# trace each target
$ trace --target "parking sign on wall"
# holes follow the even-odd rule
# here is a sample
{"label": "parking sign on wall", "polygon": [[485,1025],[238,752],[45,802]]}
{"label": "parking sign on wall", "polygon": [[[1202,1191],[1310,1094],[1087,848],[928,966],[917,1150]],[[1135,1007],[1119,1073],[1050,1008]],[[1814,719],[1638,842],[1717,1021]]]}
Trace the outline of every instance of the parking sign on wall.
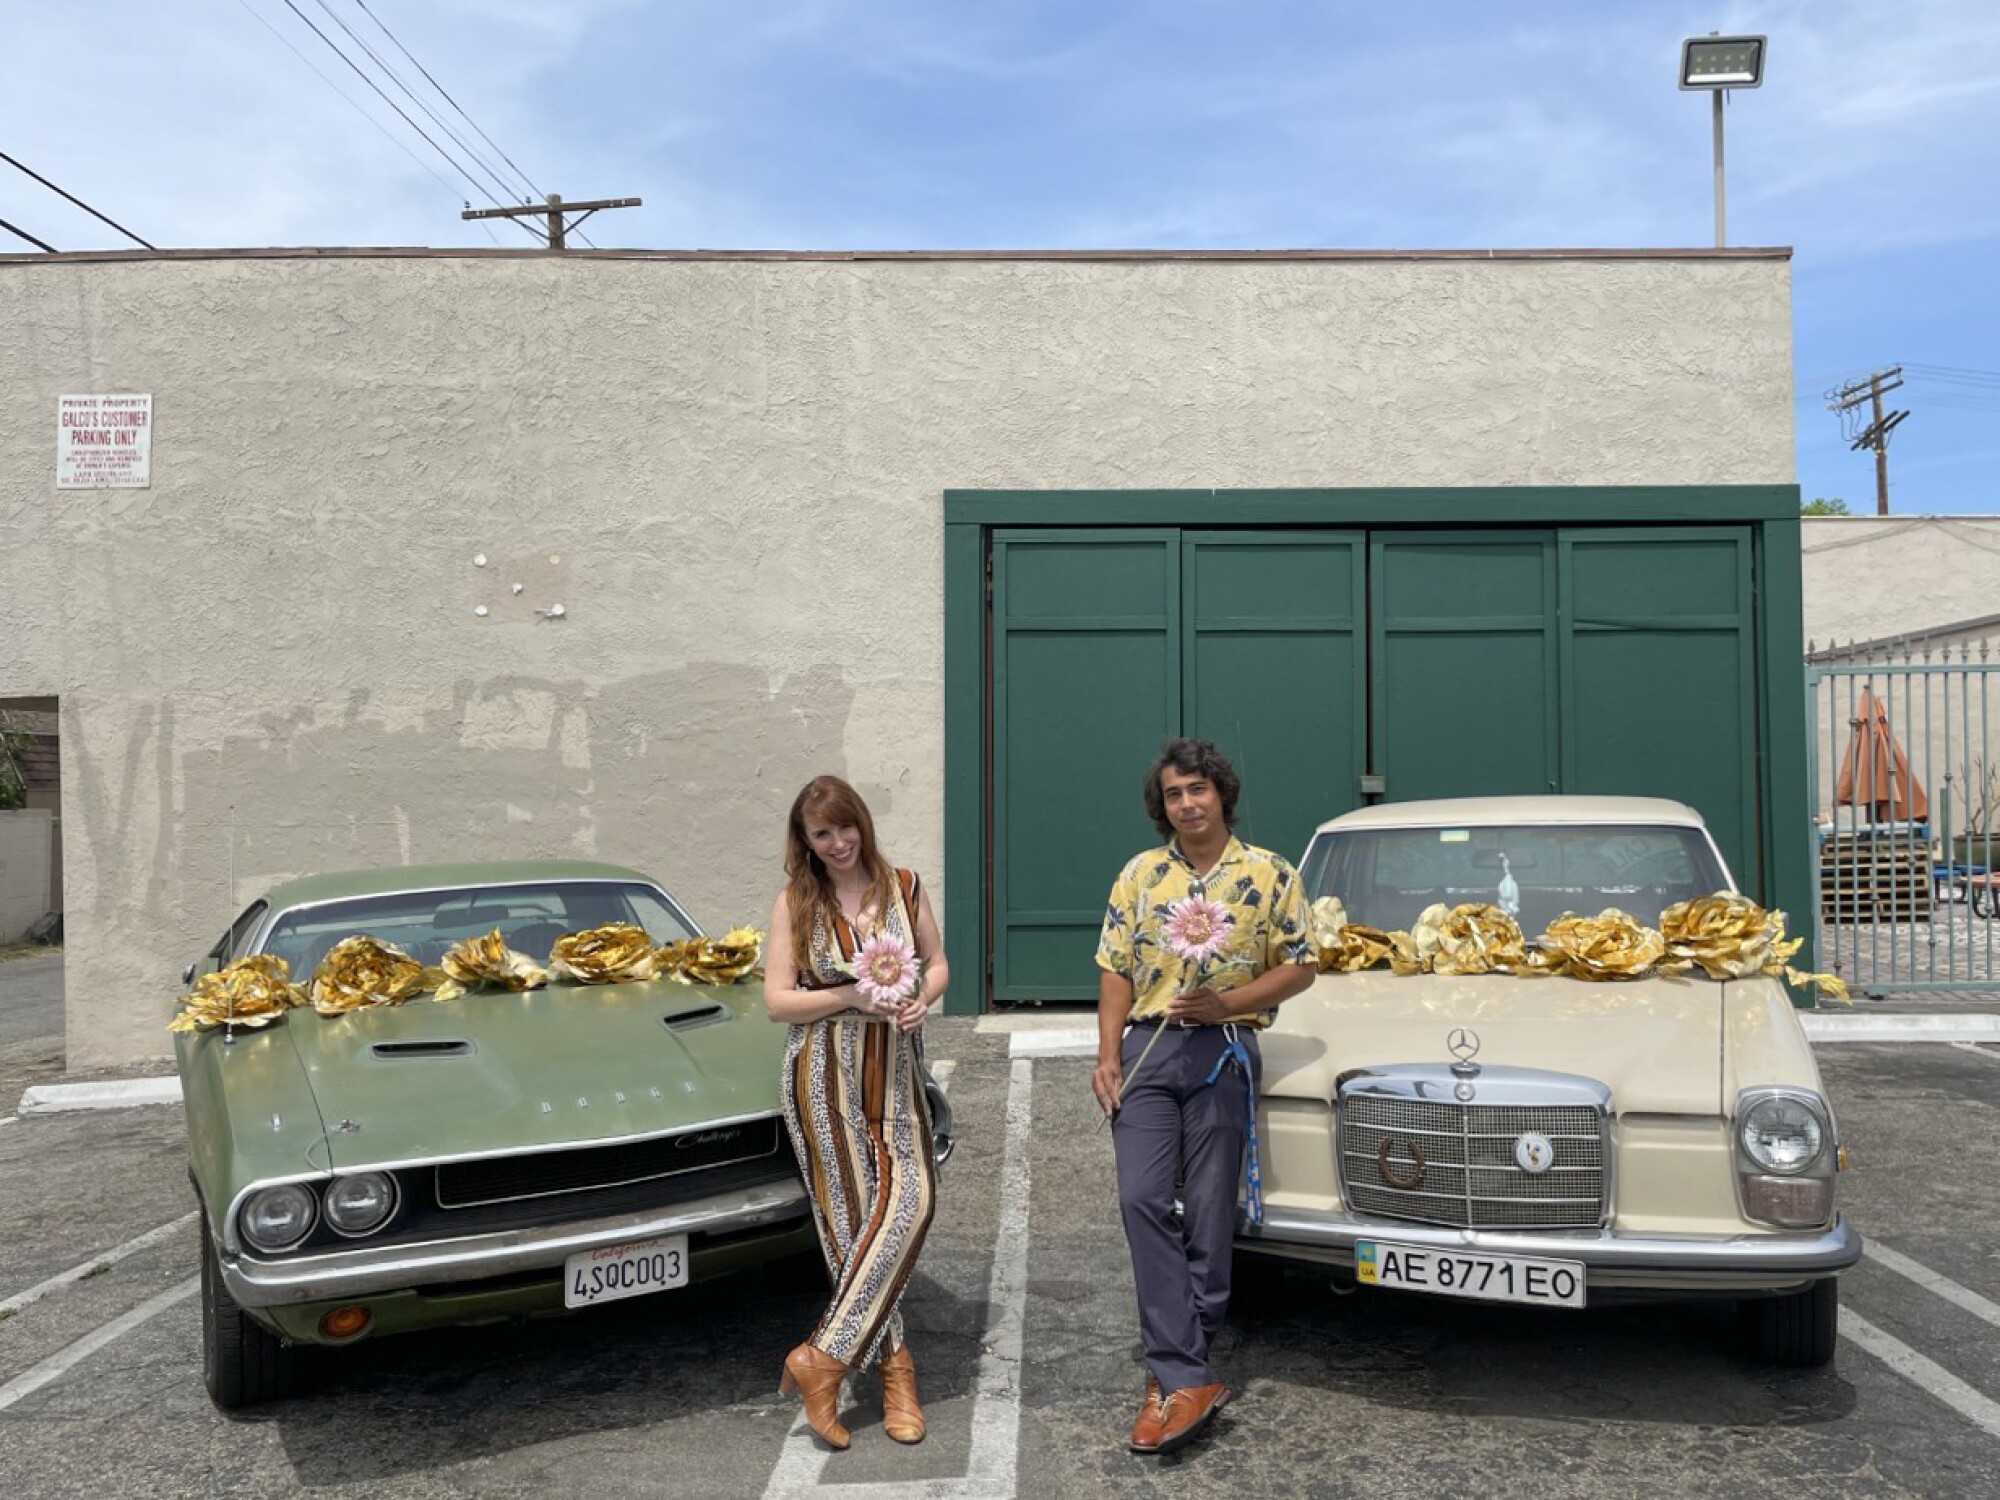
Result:
{"label": "parking sign on wall", "polygon": [[57,488],[62,489],[117,487],[150,487],[150,444],[153,414],[151,394],[120,394],[59,395]]}

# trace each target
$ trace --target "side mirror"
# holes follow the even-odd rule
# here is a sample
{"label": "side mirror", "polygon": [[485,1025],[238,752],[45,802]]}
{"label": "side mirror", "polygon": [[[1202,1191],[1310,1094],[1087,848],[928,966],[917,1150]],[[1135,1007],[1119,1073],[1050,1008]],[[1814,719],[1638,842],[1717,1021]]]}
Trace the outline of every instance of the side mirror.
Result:
{"label": "side mirror", "polygon": [[195,975],[197,965],[193,962],[189,962],[183,969],[181,973],[181,980],[184,985],[192,985]]}

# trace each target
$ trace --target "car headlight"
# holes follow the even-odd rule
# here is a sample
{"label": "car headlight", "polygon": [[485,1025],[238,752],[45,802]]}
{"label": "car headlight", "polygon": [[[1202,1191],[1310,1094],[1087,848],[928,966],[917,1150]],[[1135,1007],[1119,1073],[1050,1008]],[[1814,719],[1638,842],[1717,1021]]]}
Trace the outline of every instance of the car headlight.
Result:
{"label": "car headlight", "polygon": [[381,1227],[393,1213],[397,1202],[396,1186],[392,1178],[383,1173],[367,1172],[334,1179],[323,1193],[324,1210],[329,1224],[340,1234],[352,1236],[366,1235]]}
{"label": "car headlight", "polygon": [[1824,1156],[1829,1131],[1821,1114],[1803,1095],[1771,1093],[1755,1099],[1742,1111],[1738,1123],[1738,1138],[1744,1153],[1759,1170],[1783,1176],[1793,1176],[1810,1170]]}
{"label": "car headlight", "polygon": [[312,1230],[317,1217],[315,1196],[307,1187],[299,1184],[287,1184],[261,1190],[250,1197],[241,1211],[240,1224],[245,1238],[256,1248],[269,1252],[287,1250],[302,1242]]}

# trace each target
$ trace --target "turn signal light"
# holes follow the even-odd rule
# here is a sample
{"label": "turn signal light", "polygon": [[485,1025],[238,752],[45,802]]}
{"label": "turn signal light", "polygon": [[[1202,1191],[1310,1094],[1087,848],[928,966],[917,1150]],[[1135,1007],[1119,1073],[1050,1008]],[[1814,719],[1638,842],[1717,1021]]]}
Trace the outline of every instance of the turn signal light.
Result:
{"label": "turn signal light", "polygon": [[1755,1175],[1743,1178],[1745,1206],[1751,1217],[1786,1227],[1799,1228],[1818,1227],[1832,1216],[1833,1184],[1830,1178],[1791,1178]]}
{"label": "turn signal light", "polygon": [[327,1338],[342,1340],[356,1337],[366,1330],[372,1320],[372,1313],[364,1306],[344,1306],[330,1311],[323,1316],[318,1325],[321,1335]]}

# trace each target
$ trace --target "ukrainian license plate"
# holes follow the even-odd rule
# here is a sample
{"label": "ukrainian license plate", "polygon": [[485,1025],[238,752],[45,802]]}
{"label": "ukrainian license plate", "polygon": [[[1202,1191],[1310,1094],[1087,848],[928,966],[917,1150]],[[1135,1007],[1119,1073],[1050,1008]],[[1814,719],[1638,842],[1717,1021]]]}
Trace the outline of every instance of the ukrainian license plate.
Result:
{"label": "ukrainian license plate", "polygon": [[1574,1307],[1585,1306],[1585,1276],[1582,1262],[1459,1251],[1448,1251],[1377,1241],[1358,1241],[1356,1247],[1356,1278],[1365,1284],[1480,1300]]}
{"label": "ukrainian license plate", "polygon": [[686,1235],[669,1235],[574,1254],[567,1258],[565,1276],[565,1307],[571,1309],[683,1287],[689,1278]]}

